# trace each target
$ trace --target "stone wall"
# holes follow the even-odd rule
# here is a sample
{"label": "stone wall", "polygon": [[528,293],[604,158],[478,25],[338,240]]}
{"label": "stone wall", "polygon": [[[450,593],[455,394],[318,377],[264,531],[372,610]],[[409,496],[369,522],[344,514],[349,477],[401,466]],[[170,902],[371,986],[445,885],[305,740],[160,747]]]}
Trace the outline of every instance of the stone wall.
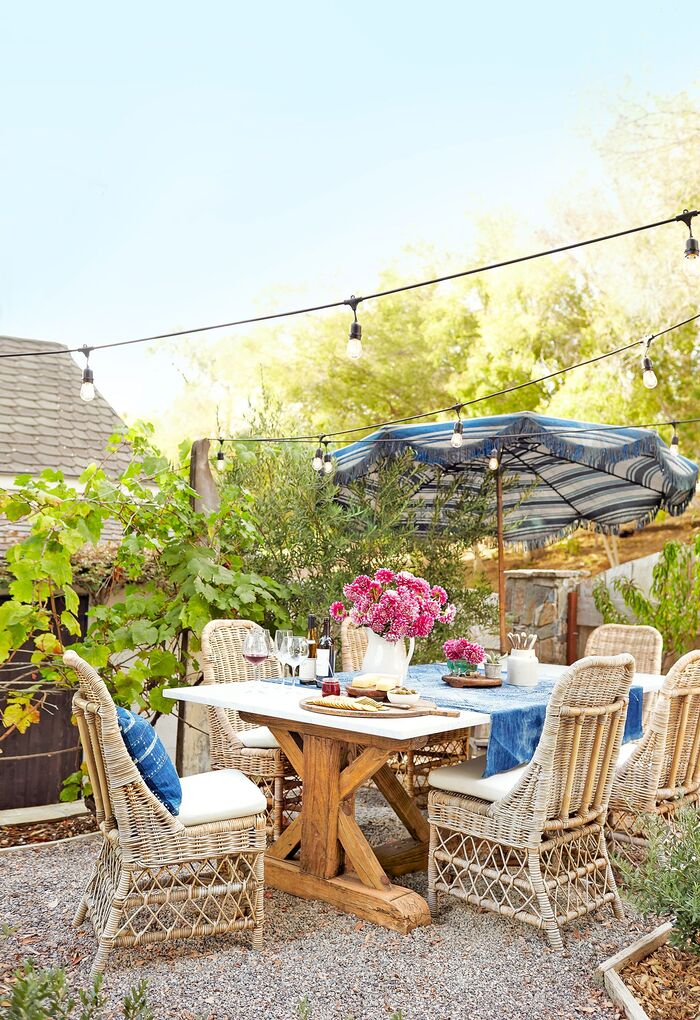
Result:
{"label": "stone wall", "polygon": [[537,652],[539,659],[544,662],[565,664],[567,660],[567,597],[569,592],[577,589],[583,578],[587,576],[587,571],[547,570],[506,570],[506,609],[508,630],[524,630],[538,635]]}

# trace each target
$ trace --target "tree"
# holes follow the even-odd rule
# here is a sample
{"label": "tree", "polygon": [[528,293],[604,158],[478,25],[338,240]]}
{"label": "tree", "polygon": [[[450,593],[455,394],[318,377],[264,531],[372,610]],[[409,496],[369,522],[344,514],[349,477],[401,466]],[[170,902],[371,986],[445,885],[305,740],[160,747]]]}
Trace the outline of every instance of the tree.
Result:
{"label": "tree", "polygon": [[[150,427],[142,427],[115,438],[103,464],[88,466],[77,486],[68,484],[60,472],[46,469],[36,480],[25,474],[16,479],[14,489],[0,496],[0,511],[11,521],[24,520],[31,528],[28,538],[7,550],[10,598],[0,606],[0,663],[20,665],[13,678],[31,683],[8,697],[4,715],[5,735],[14,728],[22,732],[38,720],[44,685],[69,682],[60,658],[65,640],[101,672],[119,703],[170,713],[174,702],[162,697],[162,688],[187,678],[203,626],[213,617],[241,615],[273,624],[286,622],[284,586],[247,568],[242,553],[256,537],[246,494],[229,484],[218,512],[206,514],[193,510],[185,458],[175,468],[153,447]],[[108,522],[117,522],[124,530],[105,569],[81,578],[95,598],[87,634],[82,636],[78,619],[77,564],[84,546],[98,544]],[[110,478],[110,458],[124,443],[131,451],[131,460],[124,472]],[[34,645],[28,661],[24,646],[28,641]]]}

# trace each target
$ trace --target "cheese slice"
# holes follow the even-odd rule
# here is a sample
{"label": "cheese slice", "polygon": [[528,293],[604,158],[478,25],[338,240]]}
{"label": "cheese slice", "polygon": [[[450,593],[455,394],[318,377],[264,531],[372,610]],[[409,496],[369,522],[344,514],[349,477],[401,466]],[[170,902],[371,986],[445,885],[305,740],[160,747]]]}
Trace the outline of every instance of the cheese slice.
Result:
{"label": "cheese slice", "polygon": [[378,674],[367,673],[356,677],[352,680],[351,685],[353,688],[362,689],[376,689],[376,683],[380,678]]}
{"label": "cheese slice", "polygon": [[379,675],[376,684],[376,688],[378,691],[387,692],[401,685],[398,676],[392,675]]}

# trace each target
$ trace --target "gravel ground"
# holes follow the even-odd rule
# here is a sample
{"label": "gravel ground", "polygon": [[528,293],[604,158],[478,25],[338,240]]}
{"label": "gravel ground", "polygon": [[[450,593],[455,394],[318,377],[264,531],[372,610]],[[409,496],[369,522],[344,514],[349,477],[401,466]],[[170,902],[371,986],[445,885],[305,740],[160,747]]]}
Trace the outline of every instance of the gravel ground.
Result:
{"label": "gravel ground", "polygon": [[[243,936],[190,940],[131,951],[115,950],[110,957],[103,987],[109,998],[108,1017],[121,1017],[120,1001],[131,985],[146,977],[154,1017],[193,1020],[296,1020],[299,1000],[308,995],[311,1020],[386,1020],[399,1008],[405,1020],[612,1020],[617,1014],[603,993],[593,985],[591,974],[599,962],[655,925],[627,909],[628,919],[621,925],[608,912],[567,929],[565,954],[552,953],[536,930],[484,913],[480,913],[453,899],[443,899],[438,924],[401,936],[339,912],[324,904],[297,899],[275,891],[266,893],[266,938],[262,954],[249,951]],[[21,848],[0,854],[0,925],[12,925],[13,932],[0,938],[0,979],[26,958],[40,966],[64,966],[76,987],[86,980],[96,945],[90,927],[74,930],[69,924],[97,851],[98,837],[46,847]],[[401,837],[402,831],[375,794],[366,793],[358,817],[371,840]],[[425,896],[426,875],[418,874],[404,881]]]}

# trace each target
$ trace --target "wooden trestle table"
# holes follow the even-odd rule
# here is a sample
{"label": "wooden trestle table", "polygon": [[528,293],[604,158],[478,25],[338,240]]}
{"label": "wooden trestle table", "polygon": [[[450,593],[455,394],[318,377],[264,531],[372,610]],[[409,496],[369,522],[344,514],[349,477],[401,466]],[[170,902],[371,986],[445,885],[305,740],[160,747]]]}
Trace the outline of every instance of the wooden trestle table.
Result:
{"label": "wooden trestle table", "polygon": [[[323,900],[344,911],[404,934],[431,921],[426,900],[414,891],[392,883],[390,877],[426,868],[429,838],[429,824],[396,777],[388,762],[396,752],[422,748],[434,734],[447,733],[456,738],[467,736],[471,729],[489,721],[487,714],[463,710],[457,718],[439,716],[363,719],[315,714],[299,706],[300,699],[314,693],[314,688],[286,687],[278,684],[241,682],[164,690],[167,697],[236,710],[244,721],[269,728],[303,782],[302,811],[268,849],[265,862],[265,884],[303,898]],[[407,839],[373,848],[355,820],[355,795],[359,787],[371,778],[408,832]]]}

